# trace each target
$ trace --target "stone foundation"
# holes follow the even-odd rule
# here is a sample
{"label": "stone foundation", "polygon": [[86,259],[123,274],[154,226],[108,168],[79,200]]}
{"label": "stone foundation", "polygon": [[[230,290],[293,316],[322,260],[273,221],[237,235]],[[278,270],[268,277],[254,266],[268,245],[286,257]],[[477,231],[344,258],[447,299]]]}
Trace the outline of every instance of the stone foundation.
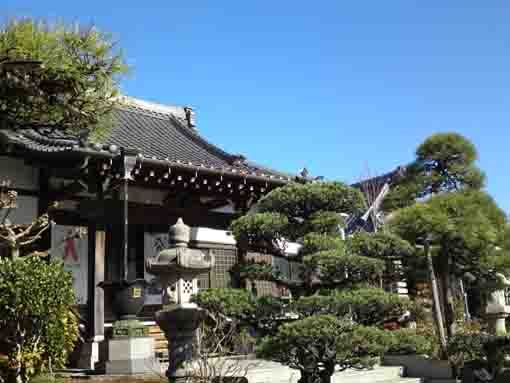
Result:
{"label": "stone foundation", "polygon": [[161,368],[154,356],[154,339],[150,337],[139,337],[135,338],[130,338],[110,339],[108,345],[108,360],[106,363],[106,374],[111,375],[151,374],[160,374]]}

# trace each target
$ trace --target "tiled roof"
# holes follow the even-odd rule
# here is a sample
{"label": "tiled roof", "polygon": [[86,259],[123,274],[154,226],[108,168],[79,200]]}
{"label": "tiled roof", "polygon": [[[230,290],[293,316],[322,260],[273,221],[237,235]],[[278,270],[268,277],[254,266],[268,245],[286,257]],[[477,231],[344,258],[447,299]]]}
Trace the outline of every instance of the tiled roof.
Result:
{"label": "tiled roof", "polygon": [[377,194],[378,194],[385,184],[391,184],[397,179],[401,177],[405,174],[405,167],[399,166],[394,170],[385,174],[379,176],[371,177],[356,183],[352,184],[351,186],[362,190],[368,186],[372,186],[375,190]]}
{"label": "tiled roof", "polygon": [[18,145],[32,151],[53,153],[76,150],[80,145],[79,139],[76,137],[67,135],[58,130],[44,129],[25,129],[21,130],[7,129],[0,129],[0,139],[6,142]]}
{"label": "tiled roof", "polygon": [[185,126],[172,115],[152,112],[129,106],[117,109],[114,113],[117,123],[110,133],[109,137],[105,140],[105,144],[113,144],[123,147],[136,149],[145,157],[161,159],[168,159],[172,161],[180,161],[219,167],[231,166],[235,159],[234,157],[208,142],[193,129]]}
{"label": "tiled roof", "polygon": [[200,168],[206,168],[235,173],[245,173],[285,181],[290,181],[294,177],[247,161],[244,157],[230,154],[210,143],[200,135],[193,125],[188,126],[185,116],[185,108],[179,107],[168,107],[136,100],[127,97],[122,104],[114,110],[114,125],[100,144],[94,144],[82,141],[77,137],[67,135],[59,131],[26,129],[21,130],[9,129],[0,129],[0,140],[14,144],[28,150],[43,153],[84,152],[99,154],[107,156],[115,156],[119,154],[121,147],[138,150],[139,157],[154,161],[162,161]]}

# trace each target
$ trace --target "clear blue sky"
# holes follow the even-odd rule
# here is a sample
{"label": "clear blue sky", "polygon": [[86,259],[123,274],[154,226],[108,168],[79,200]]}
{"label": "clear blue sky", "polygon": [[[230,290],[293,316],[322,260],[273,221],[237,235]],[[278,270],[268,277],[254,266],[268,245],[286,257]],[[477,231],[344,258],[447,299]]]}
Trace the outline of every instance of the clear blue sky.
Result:
{"label": "clear blue sky", "polygon": [[510,5],[509,1],[449,0],[338,1],[230,0],[159,0],[141,1],[3,0],[0,4],[2,16],[28,16],[57,18],[94,24],[114,33],[133,67],[132,77],[123,83],[123,91],[129,95],[165,103],[190,104],[196,109],[199,128],[210,140],[228,150],[283,170],[296,172],[306,165],[313,174],[351,182],[368,173],[382,173],[412,160],[416,145],[433,132],[456,131],[469,137],[479,149],[481,166],[488,174],[488,190],[506,211],[510,211],[510,162],[508,151],[510,140]]}

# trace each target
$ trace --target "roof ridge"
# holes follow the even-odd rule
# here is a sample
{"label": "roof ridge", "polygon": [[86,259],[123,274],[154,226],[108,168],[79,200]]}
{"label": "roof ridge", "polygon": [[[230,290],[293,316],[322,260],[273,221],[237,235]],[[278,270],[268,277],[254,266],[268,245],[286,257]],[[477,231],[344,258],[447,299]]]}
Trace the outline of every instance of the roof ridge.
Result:
{"label": "roof ridge", "polygon": [[132,113],[141,114],[152,117],[162,120],[168,121],[171,116],[172,118],[172,114],[161,113],[133,105],[121,104],[119,104],[114,107],[117,109],[121,109],[127,112]]}
{"label": "roof ridge", "polygon": [[117,97],[118,104],[130,106],[146,110],[155,113],[166,115],[174,115],[180,112],[184,113],[184,108],[187,106],[175,105],[167,105],[155,102],[149,101],[144,100],[129,96],[122,95]]}

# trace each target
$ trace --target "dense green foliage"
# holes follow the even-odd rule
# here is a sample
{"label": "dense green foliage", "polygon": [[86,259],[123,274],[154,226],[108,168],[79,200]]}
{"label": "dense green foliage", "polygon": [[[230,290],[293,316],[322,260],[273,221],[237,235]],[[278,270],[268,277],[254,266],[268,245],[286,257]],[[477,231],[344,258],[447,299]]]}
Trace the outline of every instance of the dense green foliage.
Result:
{"label": "dense green foliage", "polygon": [[383,232],[370,233],[364,232],[357,232],[346,240],[351,253],[363,256],[376,258],[384,260],[397,260],[406,258],[410,256],[414,253],[414,250],[408,242],[391,233]]}
{"label": "dense green foliage", "polygon": [[285,310],[284,303],[280,299],[269,296],[256,296],[244,289],[228,288],[213,288],[202,290],[191,299],[202,308],[206,310],[216,326],[222,326],[229,322],[235,321],[239,324],[239,328],[248,325],[258,328],[263,333],[272,330],[276,323],[274,318],[282,318]]}
{"label": "dense green foliage", "polygon": [[358,232],[346,239],[346,244],[349,253],[365,257],[378,259],[384,262],[384,268],[379,269],[377,278],[382,279],[383,283],[398,280],[404,280],[406,277],[406,272],[409,266],[410,261],[416,250],[405,240],[392,233],[384,231],[380,231],[375,233]]}
{"label": "dense green foliage", "polygon": [[426,201],[398,211],[390,223],[392,230],[402,237],[414,243],[423,243],[425,238],[429,238],[432,244],[449,251],[443,251],[439,254],[454,259],[455,272],[463,272],[472,265],[478,266],[477,262],[483,255],[493,252],[498,244],[502,229],[506,223],[505,215],[488,195],[480,191],[466,191],[455,193],[448,193],[435,196]]}
{"label": "dense green foliage", "polygon": [[[295,240],[302,237],[303,233],[322,231],[313,229],[313,221],[320,215],[324,216],[327,213],[357,213],[362,211],[365,205],[362,193],[360,191],[340,182],[322,182],[318,183],[309,183],[305,184],[293,183],[277,189],[265,196],[260,202],[258,207],[260,212],[277,212],[287,217],[291,226],[287,229],[285,234],[289,240]],[[332,223],[331,228],[335,229],[340,222],[338,219]]]}
{"label": "dense green foliage", "polygon": [[271,281],[276,280],[280,277],[278,271],[273,268],[270,264],[263,262],[257,262],[253,260],[250,260],[245,262],[236,264],[231,270],[231,272],[239,274],[240,278],[244,278],[253,280],[257,280],[264,281],[262,280]]}
{"label": "dense green foliage", "polygon": [[308,316],[322,314],[329,314],[339,316],[350,315],[356,323],[368,326],[377,326],[382,328],[385,321],[394,319],[400,317],[408,310],[414,318],[421,318],[423,315],[422,309],[409,299],[401,297],[395,294],[389,293],[379,288],[356,288],[351,290],[346,290],[334,291],[327,295],[314,295],[300,298],[293,303],[293,309],[303,316]]}
{"label": "dense green foliage", "polygon": [[399,329],[391,332],[391,343],[386,352],[395,355],[411,355],[415,354],[422,355],[430,355],[430,351],[433,346],[434,339],[418,333],[415,329]]}
{"label": "dense green foliage", "polygon": [[387,331],[372,327],[366,327],[333,315],[314,315],[288,324],[282,325],[274,336],[264,338],[258,349],[258,354],[262,357],[266,357],[301,371],[301,383],[328,382],[335,370],[344,370],[349,368],[362,369],[374,365],[384,353],[389,351],[402,352],[402,346],[408,347],[408,352],[421,352],[421,347],[427,343],[426,339],[408,330]]}
{"label": "dense green foliage", "polygon": [[[277,245],[274,241],[284,239],[291,241],[296,241],[308,233],[328,233],[335,232],[342,223],[341,213],[358,213],[365,207],[363,195],[357,190],[339,182],[331,183],[324,182],[303,184],[295,183],[274,190],[261,199],[256,213],[243,216],[232,223],[232,230],[235,237],[242,246],[255,246],[260,243],[270,245],[266,249],[272,250],[272,246]],[[280,246],[285,246],[284,242]]]}
{"label": "dense green foliage", "polygon": [[495,279],[496,271],[506,276],[510,275],[510,248],[502,248],[500,249],[496,249],[492,254],[485,256],[480,259],[480,264],[477,275],[478,278],[471,284],[475,284],[481,287],[493,286],[497,286],[499,282]]}
{"label": "dense green foliage", "polygon": [[390,210],[411,205],[418,199],[438,193],[456,191],[467,189],[479,189],[483,186],[485,176],[478,168],[475,163],[478,158],[478,154],[474,145],[466,138],[456,133],[439,133],[429,137],[417,148],[415,161],[407,166],[406,174],[392,189],[384,202],[385,209]]}
{"label": "dense green foliage", "polygon": [[85,133],[92,131],[102,134],[109,127],[114,100],[118,92],[118,85],[119,76],[126,72],[127,68],[120,52],[115,49],[115,44],[109,35],[100,32],[94,27],[85,28],[60,24],[53,25],[28,19],[7,22],[0,29],[0,122],[5,126],[14,126],[18,128],[60,128],[73,133]]}
{"label": "dense green foliage", "polygon": [[[290,308],[291,312],[298,315],[300,320],[274,328],[282,318],[280,305],[266,304],[267,311],[256,312],[256,317],[268,317],[266,312],[278,314],[271,317],[277,320],[260,346],[260,356],[280,362],[300,370],[302,382],[329,382],[336,365],[342,368],[363,368],[372,364],[374,360],[392,345],[393,335],[382,330],[384,321],[390,319],[395,320],[408,310],[418,316],[413,303],[373,287],[380,285],[386,266],[394,260],[405,258],[413,252],[408,243],[394,235],[385,233],[375,234],[360,233],[346,240],[342,240],[339,228],[344,225],[344,214],[358,216],[366,206],[361,192],[341,183],[316,182],[304,184],[290,184],[273,191],[261,200],[255,211],[233,222],[232,230],[242,250],[282,254],[288,241],[299,242],[302,246],[296,259],[302,262],[300,281],[285,281],[276,273],[269,272],[268,268],[246,262],[239,269],[255,278],[262,276],[291,287],[295,299]],[[406,341],[413,343],[412,334],[408,332]],[[360,289],[360,282],[368,286]],[[421,337],[416,344],[425,342]],[[393,344],[394,349],[404,351]]]}
{"label": "dense green foliage", "polygon": [[396,212],[390,223],[392,230],[403,238],[414,244],[423,244],[427,238],[433,247],[437,274],[442,286],[442,305],[445,311],[445,318],[448,334],[452,336],[455,332],[455,318],[453,306],[454,293],[451,284],[451,280],[453,276],[463,277],[467,272],[476,277],[478,282],[495,272],[487,267],[487,261],[491,260],[490,267],[508,263],[503,256],[504,252],[497,250],[502,229],[506,226],[506,215],[498,208],[492,198],[480,191],[468,190],[459,192],[440,194],[432,197],[425,202],[418,203]]}
{"label": "dense green foliage", "polygon": [[345,241],[340,238],[340,236],[334,236],[326,234],[312,232],[305,235],[302,240],[302,247],[300,252],[303,254],[312,254],[323,251],[333,250],[333,249],[339,252],[345,252]]}
{"label": "dense green foliage", "polygon": [[385,263],[380,260],[362,256],[347,254],[345,252],[336,250],[329,250],[307,255],[303,257],[303,262],[305,266],[305,280],[309,285],[312,291],[314,285],[336,287],[349,286],[361,282],[365,282],[377,285],[383,274],[385,269]]}
{"label": "dense green foliage", "polygon": [[75,304],[75,300],[71,275],[64,270],[63,263],[49,262],[36,257],[26,257],[13,259],[0,259],[0,349],[7,350],[10,368],[8,374],[11,381],[18,381],[27,382],[31,376],[52,366],[54,368],[63,368],[66,362],[68,354],[72,349],[78,337],[77,319],[71,310],[71,306]]}
{"label": "dense green foliage", "polygon": [[257,212],[243,216],[232,223],[232,230],[241,247],[247,250],[267,251],[271,253],[284,253],[287,241],[300,241],[303,245],[299,255],[304,261],[305,268],[303,277],[305,290],[310,293],[317,289],[317,282],[330,285],[343,285],[366,279],[373,281],[377,280],[384,269],[384,264],[375,259],[355,254],[346,255],[345,246],[338,233],[339,226],[343,225],[342,213],[355,214],[361,212],[365,205],[362,192],[339,182],[320,182],[303,184],[295,183],[276,189],[264,197],[257,207]]}
{"label": "dense green foliage", "polygon": [[462,136],[456,133],[439,133],[429,137],[417,148],[416,152],[417,160],[421,167],[424,174],[424,179],[425,192],[432,193],[436,193],[440,191],[457,191],[466,187],[471,188],[478,189],[483,186],[484,176],[482,172],[476,167],[475,162],[478,158],[478,154],[474,145],[468,140]]}
{"label": "dense green foliage", "polygon": [[510,337],[493,335],[483,332],[471,333],[467,333],[460,333],[450,338],[448,344],[449,358],[454,369],[454,373],[457,377],[461,376],[462,367],[468,364],[475,364],[479,366],[478,368],[485,367],[494,377],[502,372],[505,364],[505,360],[510,354]]}
{"label": "dense green foliage", "polygon": [[449,359],[454,367],[454,373],[456,377],[460,376],[462,367],[466,364],[474,361],[481,360],[485,357],[484,352],[484,345],[488,334],[468,334],[458,333],[450,338],[448,342],[448,353]]}
{"label": "dense green foliage", "polygon": [[279,362],[301,371],[302,376],[300,382],[305,383],[311,383],[319,381],[327,381],[334,372],[336,367],[341,369],[366,367],[375,363],[378,356],[382,355],[390,343],[388,333],[380,330],[353,325],[350,321],[330,315],[316,315],[288,324],[282,325],[275,336],[264,338],[258,350],[259,355]]}
{"label": "dense green foliage", "polygon": [[254,313],[255,307],[255,297],[248,291],[243,289],[221,288],[209,289],[200,290],[199,293],[192,297],[192,301],[197,303],[201,308],[205,309],[214,314],[220,313],[226,316],[240,318],[247,317]]}
{"label": "dense green foliage", "polygon": [[[455,336],[457,329],[456,301],[463,298],[456,286],[456,279],[463,279],[479,287],[486,283],[488,279],[493,279],[496,271],[510,271],[509,248],[507,244],[507,234],[508,223],[506,215],[496,204],[492,198],[481,190],[484,183],[484,174],[475,164],[478,156],[475,146],[463,136],[451,133],[433,135],[424,141],[416,150],[416,160],[408,167],[406,176],[400,180],[388,197],[385,204],[386,209],[401,208],[392,214],[390,222],[390,230],[415,246],[429,245],[435,271],[439,283],[440,305],[446,332],[451,345],[445,352],[456,354],[455,347],[477,341],[468,337],[461,342]],[[415,254],[424,254],[418,250]]]}
{"label": "dense green foliage", "polygon": [[258,213],[256,214],[248,214],[234,221],[231,227],[234,235],[240,247],[249,248],[255,250],[280,252],[283,251],[282,246],[282,242],[285,231],[288,224],[288,218],[277,213]]}

